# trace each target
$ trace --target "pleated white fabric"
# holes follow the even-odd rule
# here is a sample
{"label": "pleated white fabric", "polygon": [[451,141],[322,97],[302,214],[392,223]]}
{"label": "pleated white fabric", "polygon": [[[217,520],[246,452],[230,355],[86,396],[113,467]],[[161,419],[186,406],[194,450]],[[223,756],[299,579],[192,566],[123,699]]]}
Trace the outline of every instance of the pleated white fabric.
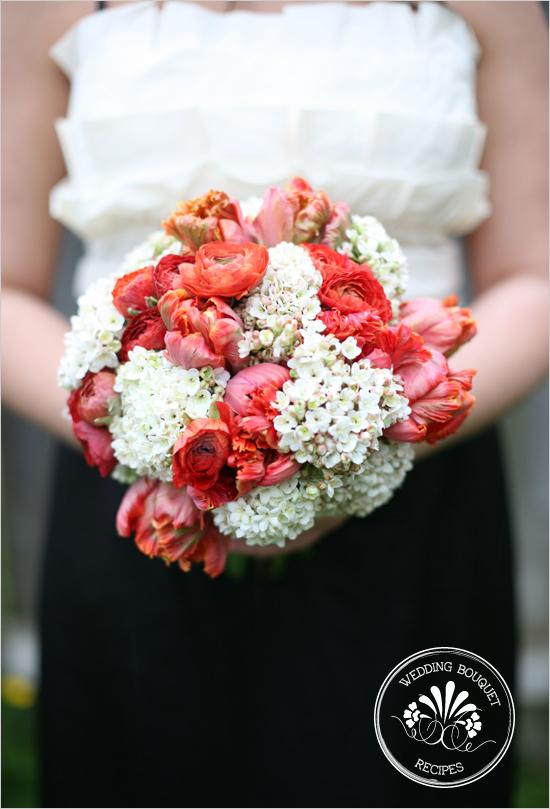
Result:
{"label": "pleated white fabric", "polygon": [[68,115],[56,123],[68,174],[51,192],[51,214],[83,238],[87,250],[76,274],[76,291],[115,267],[125,252],[157,226],[178,201],[217,187],[241,198],[261,194],[268,184],[281,184],[297,173],[339,200],[346,200],[356,212],[373,214],[402,242],[410,261],[412,293],[444,295],[461,289],[461,257],[455,238],[474,229],[490,212],[487,177],[478,169],[486,132],[476,113],[475,81],[479,44],[463,19],[438,3],[422,2],[415,13],[407,3],[379,2],[362,5],[335,3],[287,4],[279,14],[240,11],[218,14],[191,2],[166,2],[160,10],[154,2],[137,2],[81,19],[52,49],[51,55],[72,80]]}

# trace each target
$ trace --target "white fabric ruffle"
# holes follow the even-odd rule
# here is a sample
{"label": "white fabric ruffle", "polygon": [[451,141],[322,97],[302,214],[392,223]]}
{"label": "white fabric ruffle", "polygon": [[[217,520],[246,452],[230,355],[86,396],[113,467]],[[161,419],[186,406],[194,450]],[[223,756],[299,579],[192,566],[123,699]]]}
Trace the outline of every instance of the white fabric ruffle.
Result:
{"label": "white fabric ruffle", "polygon": [[84,18],[52,48],[52,56],[73,81],[68,116],[58,121],[57,129],[67,167],[67,178],[52,190],[51,213],[85,240],[90,254],[103,254],[105,245],[118,254],[131,236],[155,229],[178,201],[218,186],[241,198],[261,194],[267,185],[283,183],[298,173],[357,211],[378,217],[391,234],[409,244],[436,245],[473,230],[490,212],[487,177],[478,169],[486,132],[476,113],[475,79],[479,45],[463,19],[438,3],[422,2],[415,14],[407,3],[338,4],[287,4],[280,15],[241,11],[219,14],[193,3],[167,2],[160,12],[153,2],[137,2]]}

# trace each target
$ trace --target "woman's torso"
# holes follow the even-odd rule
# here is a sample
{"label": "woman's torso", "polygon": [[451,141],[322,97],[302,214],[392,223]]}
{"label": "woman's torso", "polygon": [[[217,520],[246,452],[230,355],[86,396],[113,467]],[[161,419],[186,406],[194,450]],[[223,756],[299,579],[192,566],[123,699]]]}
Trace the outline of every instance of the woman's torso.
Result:
{"label": "woman's torso", "polygon": [[115,269],[127,251],[154,229],[178,201],[217,186],[240,198],[262,195],[267,185],[283,183],[297,173],[335,198],[349,202],[354,212],[374,214],[403,244],[410,262],[412,294],[445,295],[463,289],[462,264],[457,238],[473,229],[489,213],[487,177],[478,169],[486,132],[476,113],[476,65],[479,52],[478,43],[463,19],[439,3],[424,2],[415,13],[409,4],[376,2],[365,5],[338,3],[287,4],[279,14],[237,10],[221,15],[195,3],[177,2],[136,2],[84,18],[53,47],[52,55],[72,80],[68,114],[57,124],[69,176],[52,192],[51,213],[82,237],[86,247],[74,283],[79,293],[95,278]]}

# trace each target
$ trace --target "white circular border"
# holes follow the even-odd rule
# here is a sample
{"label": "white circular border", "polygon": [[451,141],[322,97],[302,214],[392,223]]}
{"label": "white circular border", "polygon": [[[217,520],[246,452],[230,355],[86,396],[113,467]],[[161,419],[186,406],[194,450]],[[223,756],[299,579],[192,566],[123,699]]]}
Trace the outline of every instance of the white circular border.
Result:
{"label": "white circular border", "polygon": [[[505,680],[495,667],[482,657],[472,652],[456,647],[432,647],[413,654],[399,662],[386,677],[378,692],[374,709],[374,719],[375,731],[378,742],[387,760],[403,775],[416,783],[435,788],[451,788],[458,787],[473,783],[486,775],[496,767],[506,753],[512,740],[515,727],[515,706],[510,690]],[[510,710],[507,740],[495,758],[485,767],[475,775],[452,783],[446,783],[438,782],[434,779],[424,779],[412,773],[399,762],[389,750],[383,738],[379,724],[379,712],[381,701],[388,686],[393,677],[404,665],[412,662],[427,654],[439,652],[457,652],[471,659],[481,661],[496,677],[502,685],[507,698]]]}

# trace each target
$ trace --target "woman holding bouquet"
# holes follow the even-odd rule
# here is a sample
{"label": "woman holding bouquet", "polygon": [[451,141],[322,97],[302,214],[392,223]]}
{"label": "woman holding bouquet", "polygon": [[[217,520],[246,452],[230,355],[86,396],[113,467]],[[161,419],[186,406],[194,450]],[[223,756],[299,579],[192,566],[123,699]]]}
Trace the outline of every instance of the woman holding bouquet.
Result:
{"label": "woman holding bouquet", "polygon": [[[253,559],[240,578],[225,575],[217,580],[152,563],[112,533],[121,487],[99,479],[70,448],[60,452],[55,504],[45,566],[43,598],[42,739],[45,805],[148,806],[439,805],[439,793],[408,782],[382,759],[371,724],[375,696],[387,672],[408,654],[435,645],[459,646],[484,656],[513,684],[514,622],[510,539],[495,420],[542,378],[546,363],[546,40],[536,4],[434,3],[110,3],[106,5],[53,3],[11,5],[5,12],[5,296],[4,387],[7,404],[71,443],[70,429],[61,417],[65,397],[55,383],[67,323],[46,304],[60,233],[46,210],[51,187],[51,214],[84,238],[85,250],[74,281],[77,292],[118,266],[128,250],[155,228],[176,201],[219,187],[243,199],[299,173],[331,195],[379,218],[408,254],[413,296],[446,296],[464,290],[457,236],[466,237],[469,278],[479,336],[460,352],[461,366],[477,368],[476,406],[455,444],[439,453],[420,449],[418,466],[391,502],[365,520],[326,519],[283,549],[234,548]],[[466,791],[451,790],[446,805],[496,806],[509,802],[510,757]],[[55,119],[68,177],[55,138]],[[275,577],[275,559],[286,560]]]}

